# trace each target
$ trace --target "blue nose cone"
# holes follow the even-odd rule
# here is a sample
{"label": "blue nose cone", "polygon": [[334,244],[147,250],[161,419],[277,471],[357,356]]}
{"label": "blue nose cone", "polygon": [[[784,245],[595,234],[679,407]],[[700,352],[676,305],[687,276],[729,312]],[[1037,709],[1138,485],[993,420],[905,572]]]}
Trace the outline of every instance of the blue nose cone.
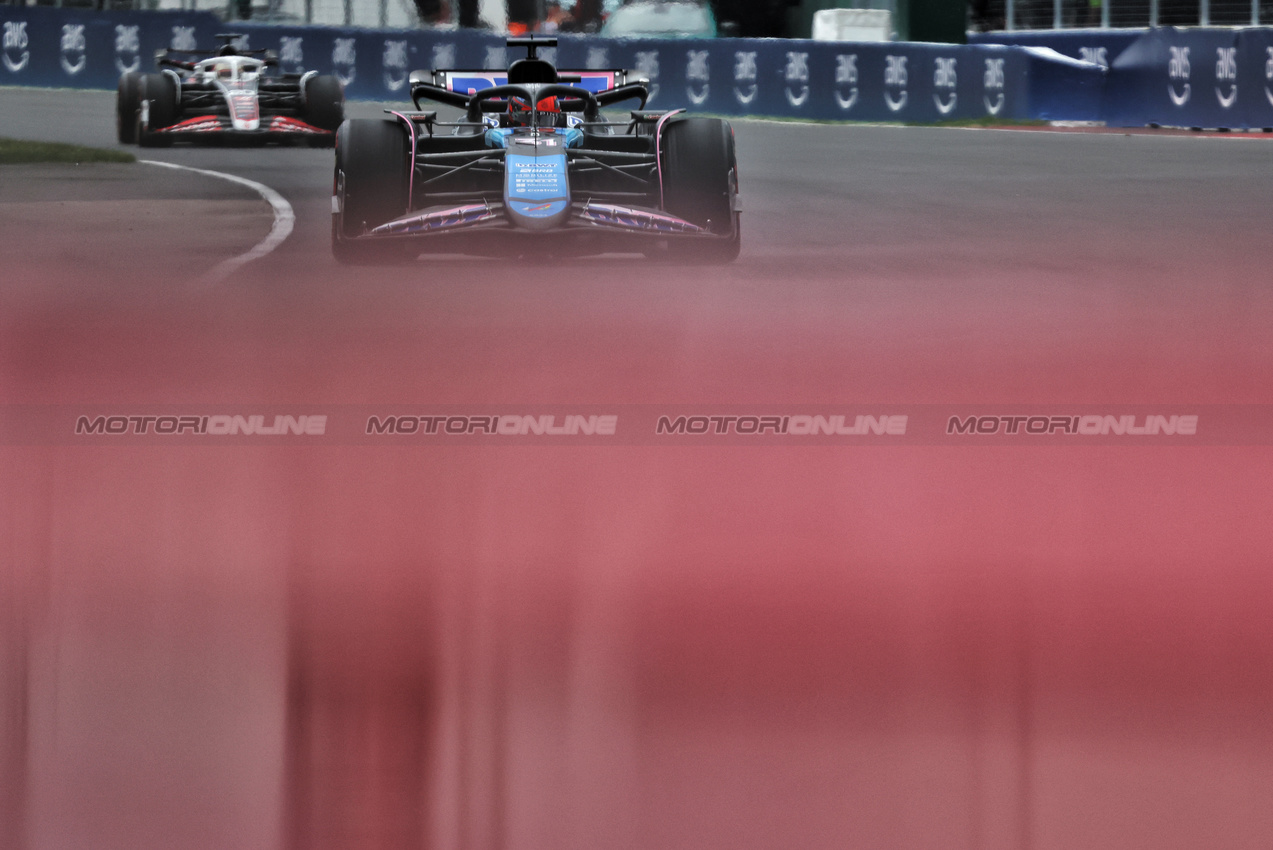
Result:
{"label": "blue nose cone", "polygon": [[506,212],[513,225],[532,230],[544,230],[559,226],[569,218],[571,201],[567,173],[566,152],[557,139],[552,140],[556,144],[544,144],[533,138],[509,139],[505,162],[506,172],[504,195]]}

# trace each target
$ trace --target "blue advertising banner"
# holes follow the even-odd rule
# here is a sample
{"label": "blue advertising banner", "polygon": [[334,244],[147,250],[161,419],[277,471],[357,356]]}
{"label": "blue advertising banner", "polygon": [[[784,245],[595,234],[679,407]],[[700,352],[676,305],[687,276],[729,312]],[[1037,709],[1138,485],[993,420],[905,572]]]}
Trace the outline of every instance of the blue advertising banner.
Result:
{"label": "blue advertising banner", "polygon": [[[1234,30],[1181,33],[1158,31],[1142,36],[1115,61],[1118,86],[1101,65],[1119,43],[1111,40],[1092,53],[1079,43],[1069,56],[1029,46],[825,42],[768,39],[658,40],[611,40],[582,36],[561,36],[558,48],[543,50],[544,57],[572,70],[627,68],[649,77],[652,109],[684,108],[726,115],[765,115],[797,119],[921,122],[978,118],[1104,120],[1114,123],[1198,123],[1195,113],[1207,99],[1193,92],[1216,89],[1222,96],[1210,109],[1218,116],[1256,111],[1268,122],[1273,100],[1263,99],[1264,86],[1239,85],[1227,76],[1230,60],[1247,80],[1270,55],[1268,30],[1244,32],[1240,38],[1251,49],[1222,54],[1234,45]],[[392,30],[224,24],[208,13],[101,12],[44,7],[0,6],[3,45],[0,84],[111,89],[124,70],[151,70],[156,48],[211,48],[214,34],[227,28],[246,33],[247,48],[276,50],[285,71],[314,70],[339,76],[350,98],[404,103],[411,70],[434,68],[502,69],[521,53],[508,51],[500,37],[483,31]],[[1180,113],[1159,75],[1188,66],[1191,108]],[[1217,69],[1204,84],[1196,56],[1216,56]],[[1195,61],[1170,65],[1174,47]]]}
{"label": "blue advertising banner", "polygon": [[762,115],[820,120],[902,121],[924,122],[993,116],[1025,118],[1027,75],[1032,60],[1020,49],[905,43],[834,43],[799,40],[747,40],[719,39],[710,41],[614,41],[579,45],[564,41],[559,51],[563,68],[579,62],[581,67],[623,67],[633,69],[651,79],[651,109],[686,108],[725,115]]}
{"label": "blue advertising banner", "polygon": [[114,88],[121,73],[130,70],[152,70],[154,50],[169,46],[183,48],[212,44],[223,24],[211,13],[124,12],[96,12],[86,9],[62,9],[46,7],[0,6],[0,28],[3,32],[3,50],[0,56],[0,85],[93,88]]}
{"label": "blue advertising banner", "polygon": [[[969,40],[983,45],[993,40],[1051,48],[1068,56],[1109,66],[1101,104],[1095,117],[1111,126],[1139,126],[1152,125],[1205,128],[1247,129],[1273,127],[1273,29],[1265,28],[1162,28],[1116,31],[1082,30],[1065,32],[980,34]],[[1032,77],[1030,114],[1034,117],[1079,119],[1079,104],[1070,99],[1056,69],[1049,69],[1045,76]]]}
{"label": "blue advertising banner", "polygon": [[[408,77],[411,71],[424,68],[505,68],[507,63],[502,61],[503,42],[488,33],[477,31],[382,30],[254,25],[239,22],[234,31],[246,33],[245,41],[254,49],[266,48],[277,51],[283,71],[315,70],[339,76],[346,88],[346,95],[352,99],[402,101],[408,97]],[[492,59],[499,60],[496,64],[488,64]]]}
{"label": "blue advertising banner", "polygon": [[1021,54],[999,48],[970,48],[954,45],[916,45],[912,43],[871,43],[717,39],[711,42],[637,41],[593,45],[582,59],[633,69],[651,79],[651,109],[688,108],[725,115],[760,115],[819,120],[890,121],[936,121],[992,115],[1019,117],[1025,60]]}
{"label": "blue advertising banner", "polygon": [[1232,83],[1240,89],[1239,98],[1246,126],[1250,128],[1273,128],[1273,30],[1262,28],[1238,30],[1237,77]]}
{"label": "blue advertising banner", "polygon": [[[544,57],[567,69],[632,69],[651,79],[651,109],[685,108],[728,115],[762,115],[811,119],[925,122],[983,117],[1026,118],[1036,113],[1085,112],[1089,92],[1100,87],[1101,68],[1032,54],[1025,48],[901,43],[835,43],[777,39],[654,40],[610,40],[581,36],[562,36],[556,49],[544,50]],[[113,89],[123,70],[151,70],[156,48],[210,48],[214,34],[229,27],[245,34],[246,48],[275,50],[285,71],[315,70],[339,76],[350,98],[401,102],[407,98],[410,71],[425,68],[502,69],[513,59],[500,37],[482,31],[378,30],[220,23],[212,14],[97,12],[66,9],[0,6],[4,45],[0,84]]]}
{"label": "blue advertising banner", "polygon": [[1120,55],[1111,68],[1103,111],[1107,122],[1119,126],[1135,126],[1151,124],[1208,128],[1239,128],[1249,126],[1245,111],[1239,104],[1238,67],[1238,31],[1230,29],[1180,29],[1166,27],[1149,31]]}

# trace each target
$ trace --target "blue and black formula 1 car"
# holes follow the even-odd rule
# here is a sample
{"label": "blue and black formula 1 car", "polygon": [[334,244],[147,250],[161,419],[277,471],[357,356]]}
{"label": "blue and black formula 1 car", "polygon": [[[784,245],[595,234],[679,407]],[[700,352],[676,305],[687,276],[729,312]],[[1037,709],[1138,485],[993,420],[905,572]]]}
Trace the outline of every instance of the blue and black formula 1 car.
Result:
{"label": "blue and black formula 1 car", "polygon": [[[556,45],[553,39],[508,39],[510,48],[526,47],[528,55],[501,71],[418,70],[411,75],[411,95],[417,111],[389,111],[388,118],[347,120],[337,133],[333,213],[333,253],[341,263],[373,263],[425,253],[570,256],[614,252],[634,252],[708,262],[729,262],[738,256],[740,242],[738,176],[732,127],[721,119],[686,116],[683,111],[645,112],[649,82],[623,70],[562,72],[537,55],[537,49]],[[435,111],[418,111],[424,99],[463,109],[456,121],[441,121]],[[640,107],[615,120],[601,110],[624,101],[637,101]]]}

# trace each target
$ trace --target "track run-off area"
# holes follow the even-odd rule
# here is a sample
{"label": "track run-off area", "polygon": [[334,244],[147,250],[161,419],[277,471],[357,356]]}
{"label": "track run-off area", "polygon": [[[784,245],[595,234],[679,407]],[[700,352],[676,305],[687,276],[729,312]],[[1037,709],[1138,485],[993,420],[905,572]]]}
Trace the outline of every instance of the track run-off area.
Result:
{"label": "track run-off area", "polygon": [[[431,850],[842,850],[846,848],[1256,848],[1273,832],[1273,571],[1273,427],[1273,256],[1265,218],[1273,191],[1273,139],[1155,133],[1084,133],[736,121],[744,231],[736,264],[687,268],[628,257],[433,258],[385,268],[342,268],[330,258],[331,150],[167,147],[140,155],[198,171],[144,165],[0,166],[0,756],[0,846],[20,848],[427,848]],[[447,423],[497,415],[650,417],[912,415],[907,436],[785,441],[776,435],[561,440],[446,438]],[[114,147],[114,93],[0,89],[4,136]],[[91,436],[31,427],[67,415],[207,419],[326,415],[330,434],[207,440]],[[1198,414],[1197,439],[1127,440],[1008,439],[1001,418],[1123,416]],[[436,433],[335,437],[338,420],[432,415]],[[998,434],[916,436],[929,410],[994,417]],[[278,204],[223,173],[269,188],[294,214],[281,239]],[[1248,423],[1219,441],[1208,416]],[[351,116],[376,116],[379,105],[350,104]]]}

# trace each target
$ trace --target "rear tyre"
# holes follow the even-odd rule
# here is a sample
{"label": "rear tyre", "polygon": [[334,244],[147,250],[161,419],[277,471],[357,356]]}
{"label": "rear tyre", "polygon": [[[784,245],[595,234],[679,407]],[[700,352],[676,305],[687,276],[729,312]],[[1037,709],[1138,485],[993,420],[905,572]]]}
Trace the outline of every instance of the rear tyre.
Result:
{"label": "rear tyre", "polygon": [[687,118],[669,123],[663,135],[663,187],[664,209],[670,213],[706,229],[719,238],[710,240],[669,240],[669,255],[679,259],[711,263],[727,263],[737,258],[740,248],[740,221],[734,203],[737,192],[737,163],[732,128],[724,120],[711,118]]}
{"label": "rear tyre", "polygon": [[361,242],[356,239],[371,229],[407,212],[411,166],[409,143],[405,128],[393,119],[352,119],[341,124],[336,136],[335,187],[337,210],[333,212],[332,231],[332,253],[340,263],[360,265],[400,261],[408,253],[400,244],[393,242]]}
{"label": "rear tyre", "polygon": [[[313,76],[306,80],[304,93],[305,105],[305,120],[314,127],[334,132],[339,128],[344,119],[344,99],[342,86],[338,78],[332,75]],[[329,145],[334,143],[334,139],[326,143]]]}
{"label": "rear tyre", "polygon": [[151,147],[171,144],[171,138],[155,132],[177,123],[179,111],[176,84],[169,75],[161,73],[150,73],[142,76],[140,80],[140,100],[145,107],[148,117],[144,127],[141,121],[141,109],[138,116],[137,143],[142,146]]}
{"label": "rear tyre", "polygon": [[141,98],[141,75],[134,71],[123,73],[118,82],[116,113],[118,142],[125,144],[135,144],[137,140],[137,127]]}

